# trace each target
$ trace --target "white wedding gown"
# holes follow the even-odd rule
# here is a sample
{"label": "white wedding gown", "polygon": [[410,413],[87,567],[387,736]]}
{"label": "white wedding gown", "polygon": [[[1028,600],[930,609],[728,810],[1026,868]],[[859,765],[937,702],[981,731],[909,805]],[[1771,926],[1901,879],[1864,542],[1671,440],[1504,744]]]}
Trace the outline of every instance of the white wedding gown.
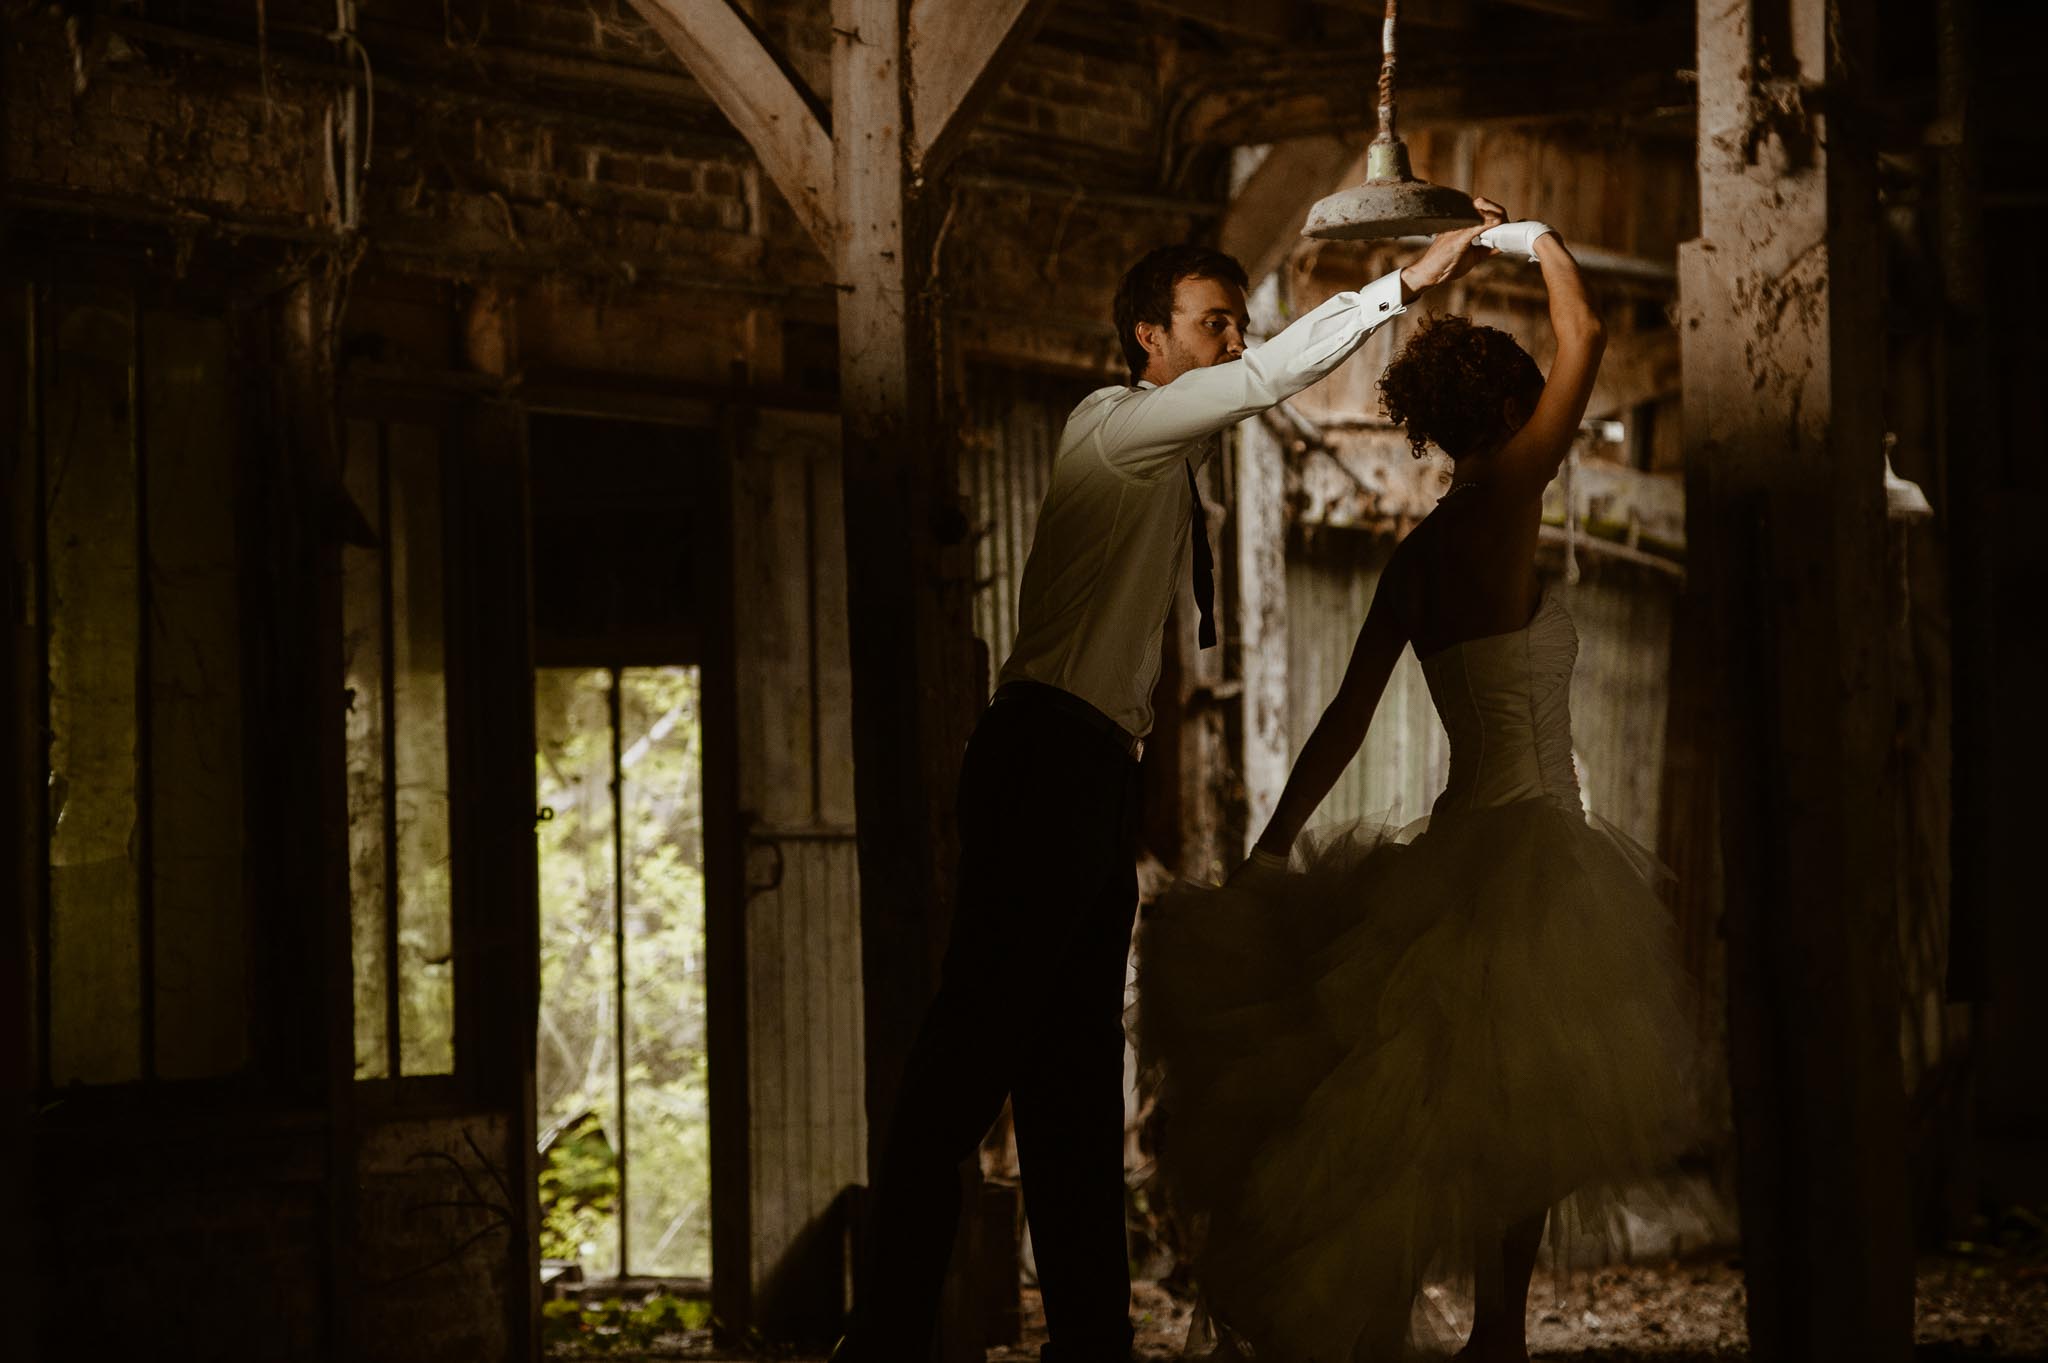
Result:
{"label": "white wedding gown", "polygon": [[1572,763],[1568,694],[1578,636],[1558,594],[1548,591],[1525,629],[1463,642],[1423,659],[1423,672],[1451,742],[1450,780],[1428,820],[1404,830],[1359,825],[1302,840],[1289,872],[1240,889],[1177,885],[1140,928],[1136,1027],[1141,1067],[1160,1104],[1157,1164],[1176,1217],[1191,1234],[1196,1285],[1222,1336],[1263,1363],[1333,1363],[1393,1359],[1446,1344],[1417,1301],[1425,1283],[1469,1283],[1474,1246],[1567,1197],[1584,1203],[1668,1161],[1686,1135],[1691,1026],[1669,915],[1648,882],[1658,867],[1646,851],[1583,812]]}

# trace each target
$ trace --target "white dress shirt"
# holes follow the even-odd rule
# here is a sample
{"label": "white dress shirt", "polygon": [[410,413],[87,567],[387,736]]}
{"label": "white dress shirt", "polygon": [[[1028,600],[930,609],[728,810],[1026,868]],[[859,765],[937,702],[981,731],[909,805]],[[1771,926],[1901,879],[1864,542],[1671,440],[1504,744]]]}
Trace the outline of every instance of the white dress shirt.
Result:
{"label": "white dress shirt", "polygon": [[1137,737],[1152,727],[1151,696],[1160,671],[1163,624],[1182,580],[1188,578],[1192,506],[1185,467],[1203,465],[1216,450],[1218,432],[1307,388],[1349,357],[1372,331],[1404,310],[1399,272],[1392,272],[1360,291],[1337,294],[1237,360],[1188,371],[1165,385],[1110,386],[1091,393],[1067,419],[1020,588],[1018,636],[999,681],[1027,680],[1055,686],[1080,697]]}

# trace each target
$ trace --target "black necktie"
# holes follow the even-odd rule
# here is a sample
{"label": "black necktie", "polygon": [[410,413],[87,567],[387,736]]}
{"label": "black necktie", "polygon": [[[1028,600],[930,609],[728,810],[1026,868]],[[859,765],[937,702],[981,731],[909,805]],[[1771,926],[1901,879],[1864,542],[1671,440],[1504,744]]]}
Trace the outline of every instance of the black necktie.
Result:
{"label": "black necktie", "polygon": [[1199,617],[1198,632],[1199,647],[1204,650],[1215,646],[1217,637],[1213,614],[1214,583],[1213,578],[1213,556],[1208,536],[1202,500],[1196,484],[1192,463],[1188,462],[1185,466],[1192,504],[1193,570],[1193,590]]}

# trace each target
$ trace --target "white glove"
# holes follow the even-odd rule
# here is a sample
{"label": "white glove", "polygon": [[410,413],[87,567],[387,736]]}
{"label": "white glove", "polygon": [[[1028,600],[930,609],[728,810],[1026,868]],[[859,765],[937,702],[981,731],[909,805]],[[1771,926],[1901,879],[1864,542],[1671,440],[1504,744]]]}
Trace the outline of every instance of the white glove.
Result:
{"label": "white glove", "polygon": [[1254,846],[1248,857],[1225,881],[1226,888],[1255,890],[1260,886],[1284,874],[1288,866],[1288,858]]}
{"label": "white glove", "polygon": [[1539,221],[1526,220],[1503,223],[1479,233],[1477,243],[1514,258],[1532,262],[1536,260],[1535,241],[1544,234],[1554,234],[1554,229]]}

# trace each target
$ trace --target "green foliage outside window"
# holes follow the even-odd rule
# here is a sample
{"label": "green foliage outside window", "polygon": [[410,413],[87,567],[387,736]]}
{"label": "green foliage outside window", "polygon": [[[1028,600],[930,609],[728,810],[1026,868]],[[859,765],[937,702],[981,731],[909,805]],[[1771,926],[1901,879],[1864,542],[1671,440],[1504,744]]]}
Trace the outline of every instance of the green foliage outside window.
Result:
{"label": "green foliage outside window", "polygon": [[[618,1274],[708,1277],[710,1236],[699,683],[695,668],[543,669],[536,675],[537,781],[542,899],[542,1003],[537,1077],[540,1129],[559,1132],[548,1152],[541,1183],[545,1257],[578,1260],[588,1278]],[[621,925],[625,960],[625,1112],[620,1115],[616,956]],[[629,1262],[618,1260],[620,1134],[625,1138],[624,1186]],[[616,804],[611,784],[614,760],[621,779]],[[616,759],[611,720],[616,676]],[[616,885],[623,860],[623,914]],[[614,842],[615,807],[624,838]]]}

